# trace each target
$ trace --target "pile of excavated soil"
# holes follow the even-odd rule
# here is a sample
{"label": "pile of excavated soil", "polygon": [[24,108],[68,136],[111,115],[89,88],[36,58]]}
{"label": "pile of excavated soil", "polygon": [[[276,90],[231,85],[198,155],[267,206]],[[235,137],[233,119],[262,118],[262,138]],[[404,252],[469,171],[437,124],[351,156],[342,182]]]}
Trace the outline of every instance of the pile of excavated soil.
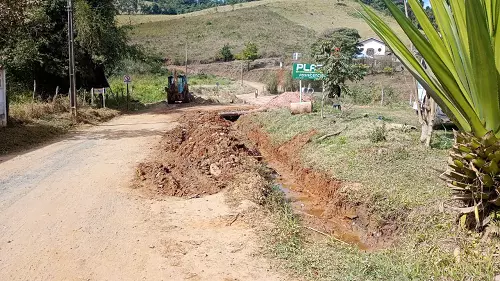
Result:
{"label": "pile of excavated soil", "polygon": [[[286,92],[284,93],[279,95],[270,101],[267,105],[267,107],[276,107],[280,108],[289,107],[291,103],[296,103],[300,102],[300,93],[296,92]],[[312,101],[312,97],[310,95],[304,94],[302,100],[305,102]]]}
{"label": "pile of excavated soil", "polygon": [[249,179],[242,179],[240,175],[246,175],[253,178],[262,178],[256,171],[259,155],[258,151],[248,148],[242,140],[242,136],[232,127],[232,123],[221,118],[217,112],[197,112],[186,114],[179,119],[181,124],[173,130],[166,133],[160,143],[160,148],[156,156],[148,162],[140,164],[138,168],[138,175],[143,186],[161,195],[184,197],[196,197],[218,193],[229,185],[234,183],[234,179],[238,178],[241,182]]}

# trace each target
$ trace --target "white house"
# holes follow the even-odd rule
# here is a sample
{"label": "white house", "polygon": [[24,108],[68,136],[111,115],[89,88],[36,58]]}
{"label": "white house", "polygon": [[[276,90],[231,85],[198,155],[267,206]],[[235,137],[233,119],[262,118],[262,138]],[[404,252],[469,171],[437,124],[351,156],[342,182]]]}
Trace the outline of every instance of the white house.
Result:
{"label": "white house", "polygon": [[359,55],[365,57],[382,56],[386,54],[386,46],[384,42],[378,39],[374,38],[369,38],[359,43],[363,46],[360,47],[362,55]]}

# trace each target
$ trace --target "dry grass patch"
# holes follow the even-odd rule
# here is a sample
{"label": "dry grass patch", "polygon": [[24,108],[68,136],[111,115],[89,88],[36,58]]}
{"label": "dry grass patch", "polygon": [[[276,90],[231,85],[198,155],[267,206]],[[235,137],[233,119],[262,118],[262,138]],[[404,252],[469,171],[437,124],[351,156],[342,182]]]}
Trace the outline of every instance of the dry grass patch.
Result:
{"label": "dry grass patch", "polygon": [[[235,10],[219,7],[217,11],[210,9],[189,14],[170,16],[144,15],[129,17],[129,23],[137,22],[130,34],[133,42],[147,46],[158,52],[176,64],[182,64],[184,60],[186,42],[188,42],[189,59],[194,62],[211,62],[216,54],[225,44],[229,44],[235,54],[240,52],[246,42],[250,41],[256,43],[260,50],[260,56],[265,57],[281,56],[288,58],[294,52],[308,53],[310,46],[316,39],[318,34],[326,30],[334,28],[347,27],[358,29],[360,34],[364,38],[376,36],[375,34],[357,13],[360,8],[359,4],[353,1],[344,1],[339,4],[333,1],[325,0],[301,0],[247,2],[243,6],[235,5]],[[392,27],[397,28],[394,19],[387,17],[383,17]]]}
{"label": "dry grass patch", "polygon": [[175,19],[181,19],[183,18],[200,16],[209,14],[220,13],[228,12],[236,10],[243,9],[265,5],[270,3],[281,2],[286,0],[260,0],[262,1],[257,1],[241,3],[232,6],[230,5],[220,6],[216,8],[211,8],[207,9],[184,14],[174,15],[118,15],[117,20],[119,25],[137,25],[145,23],[157,22],[162,21],[167,21]]}
{"label": "dry grass patch", "polygon": [[[315,38],[315,32],[292,22],[263,6],[254,8],[238,10],[233,12],[210,14],[196,17],[189,17],[161,22],[141,24],[132,30],[132,42],[143,44],[157,51],[162,55],[170,59],[176,64],[180,64],[184,61],[185,53],[185,45],[188,41],[189,60],[194,61],[213,61],[216,54],[225,44],[230,44],[234,54],[240,52],[246,42],[255,42],[259,48],[260,54],[265,57],[279,56],[291,53],[295,51],[305,52],[309,46],[310,40]],[[301,34],[299,40],[294,34]]]}
{"label": "dry grass patch", "polygon": [[63,135],[79,124],[96,124],[107,121],[118,115],[118,111],[110,109],[96,109],[86,106],[80,107],[76,121],[69,112],[69,103],[65,97],[52,102],[17,103],[10,106],[10,112],[11,124],[5,128],[0,128],[0,155],[22,150],[57,138]]}
{"label": "dry grass patch", "polygon": [[[299,0],[289,0],[287,1],[278,1],[266,5],[269,9],[297,24],[320,33],[332,28],[347,27],[357,29],[362,38],[377,37],[375,33],[358,14],[358,10],[362,10],[358,2],[354,1],[308,0],[309,1]],[[388,16],[382,16],[386,23],[397,30],[399,36],[404,34],[398,26],[393,18]]]}

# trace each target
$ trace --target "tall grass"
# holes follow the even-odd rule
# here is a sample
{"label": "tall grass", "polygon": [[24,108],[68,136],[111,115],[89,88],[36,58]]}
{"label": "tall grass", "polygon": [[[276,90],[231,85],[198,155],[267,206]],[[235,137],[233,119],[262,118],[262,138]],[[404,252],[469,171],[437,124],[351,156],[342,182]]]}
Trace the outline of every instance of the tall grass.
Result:
{"label": "tall grass", "polygon": [[[439,180],[439,173],[434,169],[445,169],[447,158],[445,132],[441,144],[435,144],[436,149],[426,149],[419,145],[419,133],[391,125],[396,124],[419,125],[411,109],[398,109],[386,107],[353,107],[349,115],[331,110],[324,120],[316,113],[305,115],[292,115],[287,111],[272,111],[249,117],[266,131],[277,144],[283,143],[302,133],[315,129],[322,135],[345,128],[341,135],[320,141],[314,139],[302,149],[301,156],[305,167],[324,172],[346,183],[340,191],[352,204],[364,206],[371,216],[374,224],[392,226],[394,244],[382,250],[366,252],[331,241],[316,241],[308,238],[298,244],[294,219],[289,216],[280,216],[276,231],[269,234],[275,237],[277,232],[283,234],[270,245],[270,253],[281,259],[284,266],[313,280],[492,280],[495,274],[500,274],[500,242],[497,238],[483,239],[478,235],[471,235],[463,230],[458,230],[455,221],[458,215],[441,210],[451,191]],[[383,138],[376,138],[377,142],[371,141],[371,133],[385,122],[387,127]]]}
{"label": "tall grass", "polygon": [[[148,104],[163,101],[166,99],[165,87],[168,85],[168,74],[148,74],[132,75],[133,82],[129,86],[129,90],[132,100],[136,100],[144,104]],[[232,82],[228,79],[206,74],[199,74],[197,75],[188,76],[188,81],[190,89],[193,90],[198,86],[207,85],[211,85],[215,87],[217,82],[221,86],[228,85]],[[126,95],[126,85],[121,77],[116,76],[110,79],[110,85],[114,93],[120,95]]]}
{"label": "tall grass", "polygon": [[96,124],[107,121],[119,114],[118,111],[111,109],[98,109],[92,108],[84,103],[80,98],[79,102],[78,117],[75,119],[70,113],[69,101],[67,97],[60,97],[53,101],[48,102],[36,101],[34,102],[29,99],[25,98],[21,95],[16,97],[10,104],[9,110],[10,116],[10,122],[8,127],[4,128],[0,128],[0,154],[4,154],[28,148],[56,138],[63,135],[79,124]]}

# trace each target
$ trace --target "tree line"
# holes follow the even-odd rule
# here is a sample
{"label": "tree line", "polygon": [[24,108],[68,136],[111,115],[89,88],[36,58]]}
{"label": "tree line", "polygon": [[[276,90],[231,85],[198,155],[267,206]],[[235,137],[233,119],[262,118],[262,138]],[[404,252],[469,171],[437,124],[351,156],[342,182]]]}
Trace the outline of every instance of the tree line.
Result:
{"label": "tree line", "polygon": [[[68,31],[67,0],[4,0],[0,5],[0,62],[7,70],[8,77],[11,93],[31,91],[35,80],[37,95],[44,97],[54,94],[56,87],[60,87],[62,92],[68,91]],[[108,85],[106,77],[118,68],[124,58],[142,56],[142,52],[138,48],[127,45],[126,27],[118,27],[114,18],[118,12],[115,6],[114,0],[74,0],[75,48],[75,56],[78,88],[104,87]]]}
{"label": "tree line", "polygon": [[138,0],[115,0],[115,4],[121,14],[168,14],[172,15],[177,14],[182,14],[196,11],[215,7],[225,5],[233,5],[246,2],[257,1],[255,0],[156,0],[152,1]]}
{"label": "tree line", "polygon": [[[361,2],[370,6],[379,11],[381,11],[388,15],[392,16],[392,15],[383,0],[361,0]],[[426,14],[429,19],[435,27],[437,26],[435,17],[432,8],[429,6],[424,8]],[[408,16],[416,26],[419,24],[409,4],[408,6]],[[396,6],[400,8],[401,11],[405,11],[405,0],[392,0]],[[425,4],[423,0],[417,0],[423,8]]]}

